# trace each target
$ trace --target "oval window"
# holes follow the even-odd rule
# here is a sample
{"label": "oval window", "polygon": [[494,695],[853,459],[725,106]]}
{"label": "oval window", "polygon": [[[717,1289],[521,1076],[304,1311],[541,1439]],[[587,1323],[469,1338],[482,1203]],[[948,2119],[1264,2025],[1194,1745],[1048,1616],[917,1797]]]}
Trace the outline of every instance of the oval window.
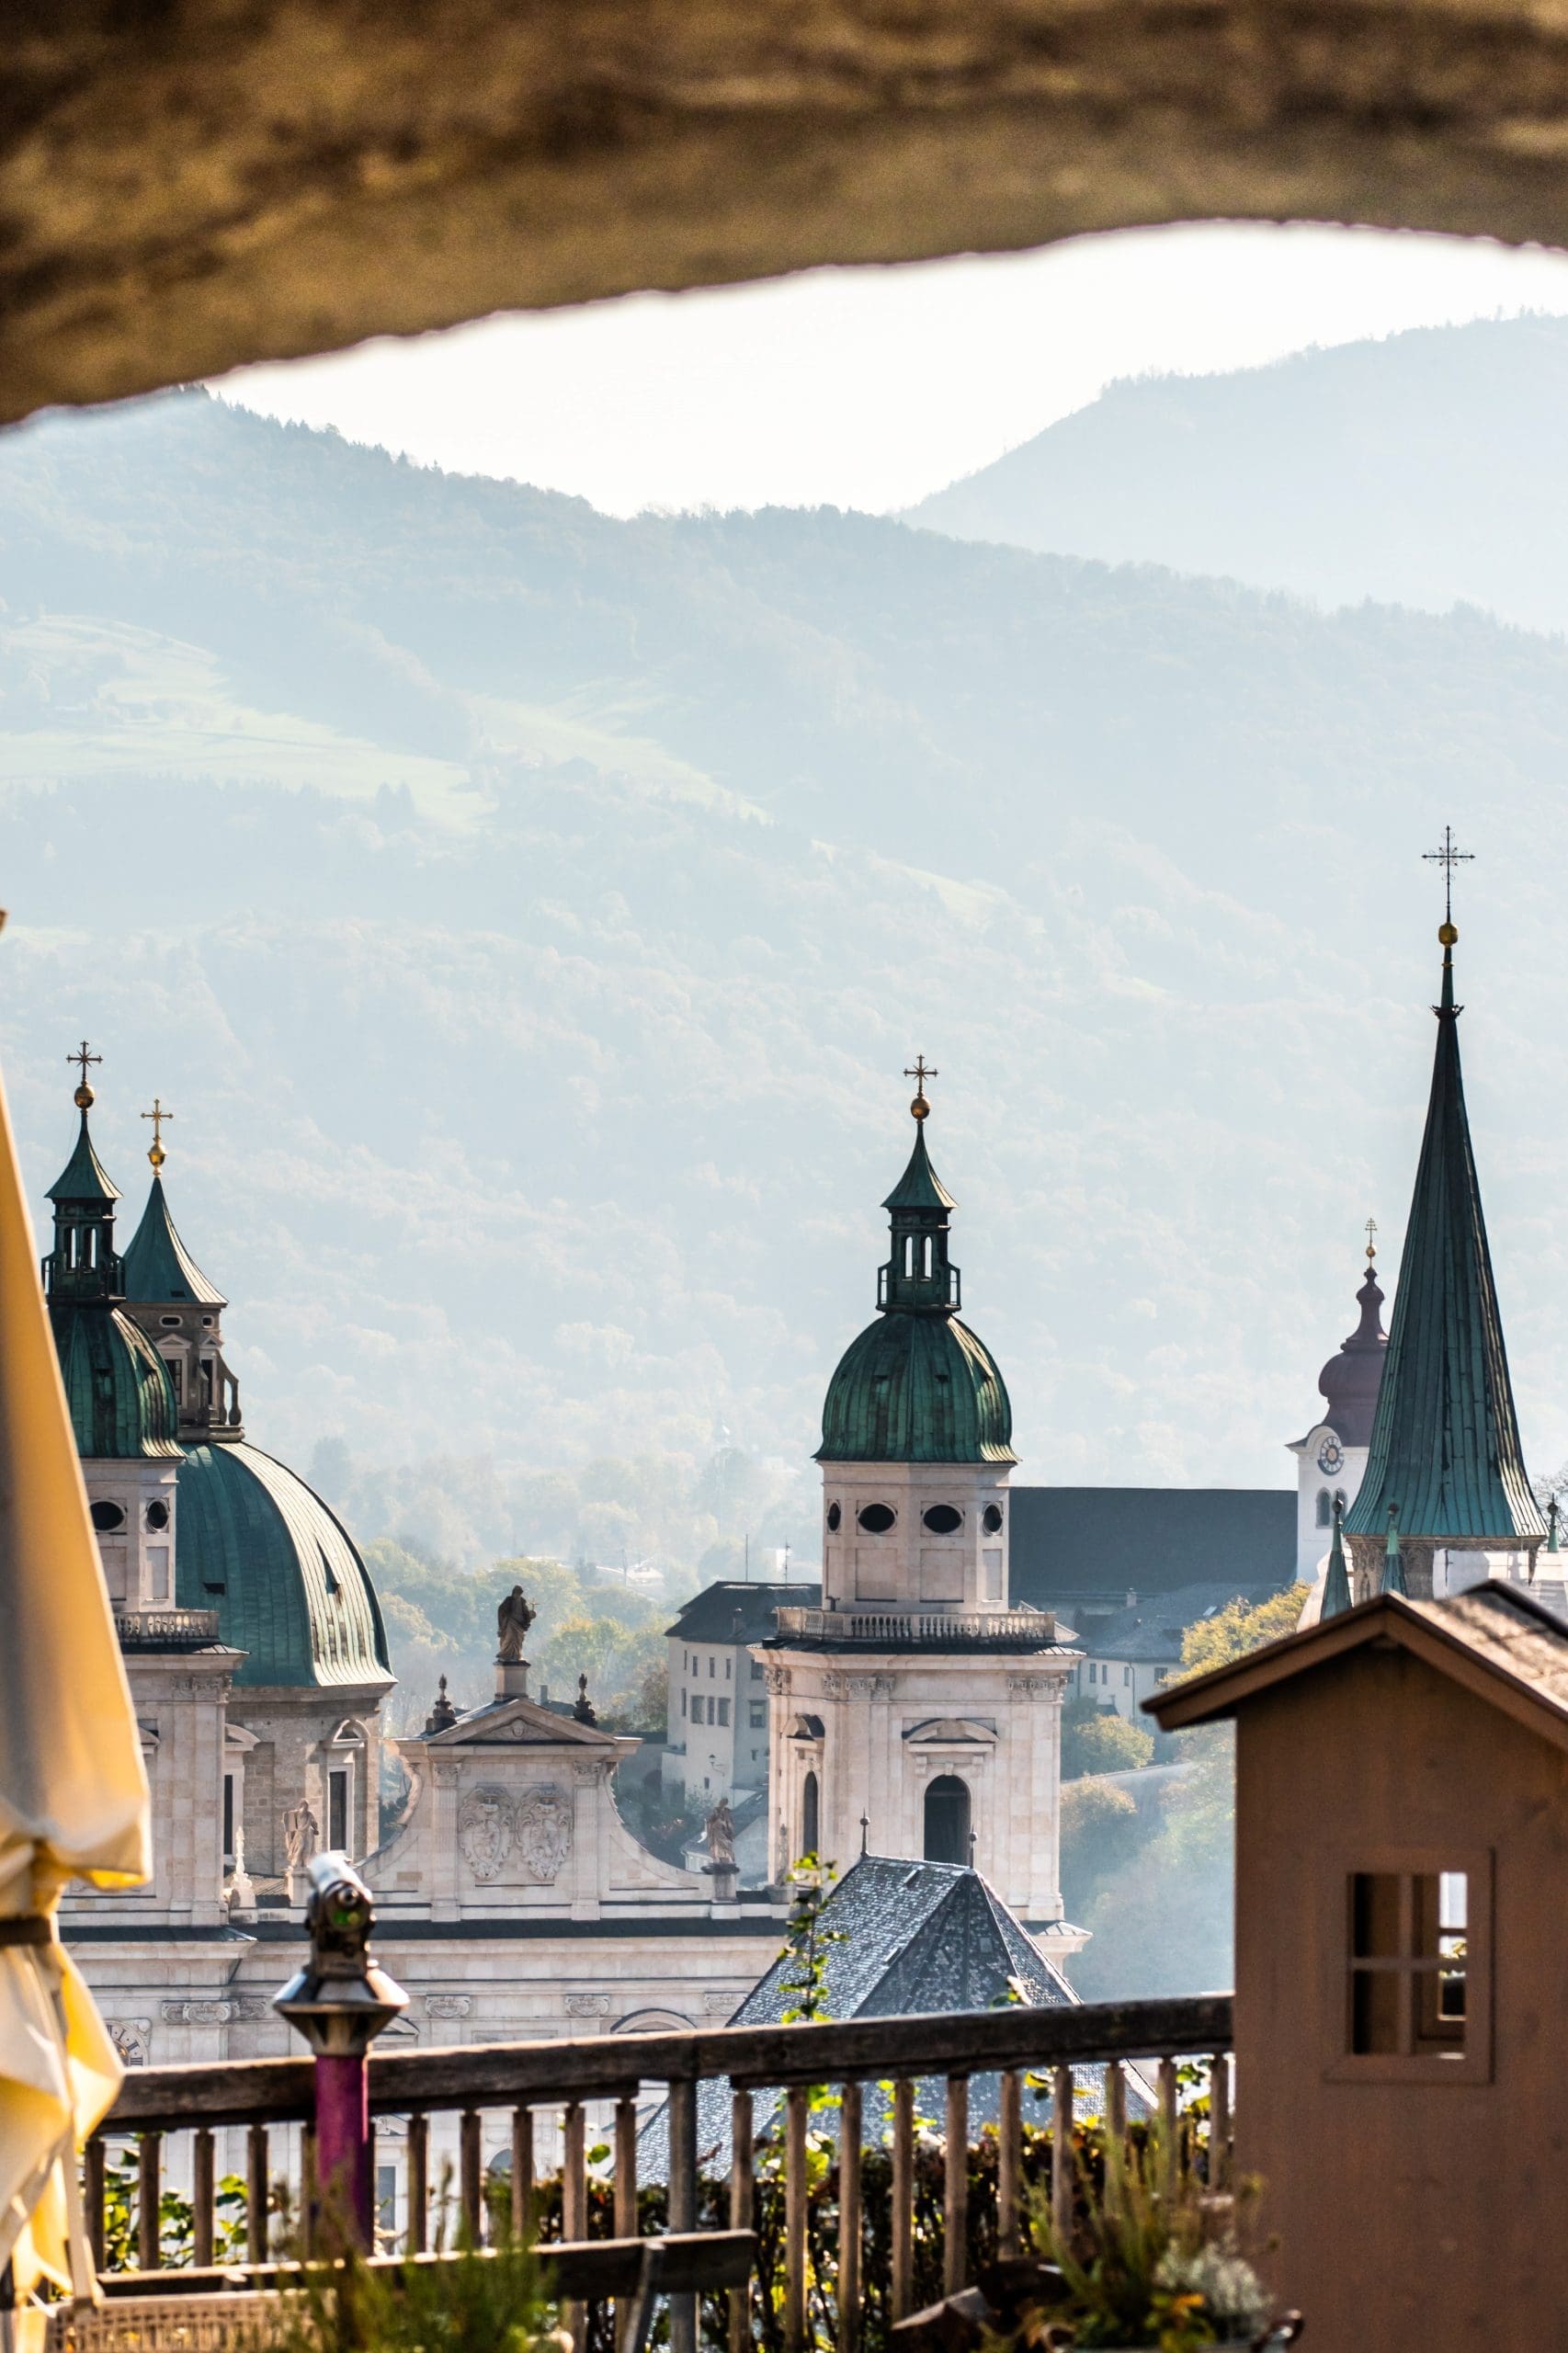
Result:
{"label": "oval window", "polygon": [[1003,1522],[1003,1515],[1001,1507],[995,1504],[986,1506],[983,1515],[983,1526],[986,1533],[994,1534],[1001,1529]]}
{"label": "oval window", "polygon": [[148,1504],[145,1516],[147,1528],[153,1531],[162,1531],[167,1528],[169,1521],[169,1508],[167,1503],[160,1499],[155,1499]]}
{"label": "oval window", "polygon": [[835,1532],[840,1529],[842,1518],[841,1506],[836,1502],[833,1502],[828,1507],[826,1515],[826,1524],[830,1532]]}
{"label": "oval window", "polygon": [[178,1329],[182,1319],[176,1314],[165,1314],[160,1316],[159,1323],[161,1328],[169,1329]]}
{"label": "oval window", "polygon": [[962,1527],[962,1514],[959,1509],[949,1504],[939,1504],[930,1507],[923,1515],[924,1525],[927,1530],[938,1535],[952,1535]]}
{"label": "oval window", "polygon": [[98,1501],[92,1504],[89,1512],[94,1528],[105,1532],[121,1529],[125,1525],[125,1512],[119,1505],[108,1501]]}
{"label": "oval window", "polygon": [[858,1515],[858,1526],[867,1533],[879,1534],[889,1531],[895,1523],[896,1514],[893,1508],[882,1503],[872,1503],[862,1507]]}

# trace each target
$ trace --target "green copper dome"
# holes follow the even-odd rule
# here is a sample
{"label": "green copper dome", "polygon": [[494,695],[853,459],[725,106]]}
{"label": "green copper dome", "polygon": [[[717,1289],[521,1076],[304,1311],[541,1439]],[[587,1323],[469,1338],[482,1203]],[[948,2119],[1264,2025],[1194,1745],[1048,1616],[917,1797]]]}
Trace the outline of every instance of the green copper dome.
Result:
{"label": "green copper dome", "polygon": [[117,1308],[102,1303],[90,1305],[51,1304],[51,1324],[77,1449],[85,1459],[178,1457],[175,1404],[168,1376],[157,1352],[133,1322]]}
{"label": "green copper dome", "polygon": [[181,1607],[217,1609],[221,1640],[248,1654],[234,1680],[241,1686],[325,1686],[391,1681],[386,1639],[373,1584],[354,1544],[332,1512],[295,1473],[246,1442],[231,1441],[188,1448],[178,1479],[177,1598]]}
{"label": "green copper dome", "polygon": [[892,1254],[879,1275],[878,1317],[849,1347],[834,1373],[824,1403],[822,1443],[815,1459],[823,1461],[1013,1462],[1010,1401],[1001,1373],[982,1341],[956,1316],[960,1296],[959,1272],[949,1257],[949,1220],[956,1203],[934,1174],[924,1141],[924,1096],[916,1097],[916,1139],[907,1169],[883,1205],[890,1212]]}

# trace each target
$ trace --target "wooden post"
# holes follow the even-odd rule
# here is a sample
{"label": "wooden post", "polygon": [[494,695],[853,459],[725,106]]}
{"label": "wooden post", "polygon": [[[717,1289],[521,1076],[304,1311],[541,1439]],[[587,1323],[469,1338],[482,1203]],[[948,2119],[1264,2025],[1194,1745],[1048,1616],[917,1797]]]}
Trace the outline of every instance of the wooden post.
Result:
{"label": "wooden post", "polygon": [[1051,2209],[1053,2228],[1060,2238],[1071,2231],[1074,2197],[1074,2089],[1072,2067],[1059,2064],[1052,2071],[1052,2134]]}
{"label": "wooden post", "polygon": [[210,2267],[214,2259],[215,2221],[215,2140],[211,2129],[204,2126],[197,2129],[194,2139],[193,2221],[193,2264],[199,2268]]}
{"label": "wooden post", "polygon": [[1159,2061],[1158,2083],[1160,2126],[1160,2188],[1167,2200],[1174,2197],[1180,2174],[1180,2156],[1177,2071],[1176,2058],[1167,2056]]}
{"label": "wooden post", "polygon": [[[748,2089],[736,2088],[732,2097],[732,2161],[730,2192],[730,2227],[735,2230],[752,2230],[755,2222],[755,2132],[752,2095]],[[750,2304],[750,2281],[729,2290],[728,2353],[751,2353]]]}
{"label": "wooden post", "polygon": [[[669,2175],[667,2188],[669,2232],[691,2232],[697,2225],[697,2083],[694,2077],[680,2077],[669,2081],[668,2121]],[[671,2353],[698,2353],[698,2313],[695,2294],[672,2295],[668,2305]]]}
{"label": "wooden post", "polygon": [[161,2268],[160,2200],[163,2132],[150,2130],[141,2134],[138,2187],[138,2267],[144,2271]]}
{"label": "wooden post", "polygon": [[316,2135],[312,2123],[307,2122],[301,2129],[299,2231],[306,2254],[312,2254],[316,2251],[321,2206]]}
{"label": "wooden post", "polygon": [[1019,2188],[1022,2147],[1021,2075],[1016,2068],[1003,2071],[1000,2081],[997,2193],[999,2256],[1005,2261],[1017,2258],[1020,2252],[1019,2216]]}
{"label": "wooden post", "polygon": [[894,2324],[910,2315],[913,2293],[914,2172],[914,2080],[902,2076],[894,2081],[892,2161],[892,2275],[890,2284],[891,2315]]}
{"label": "wooden post", "polygon": [[468,2108],[461,2112],[460,2127],[460,2210],[462,2227],[472,2245],[476,2248],[483,2245],[483,2131],[481,2112]]}
{"label": "wooden post", "polygon": [[947,2084],[944,2180],[944,2294],[953,2296],[964,2284],[968,2256],[969,2086],[967,2076],[950,2074]]}
{"label": "wooden post", "polygon": [[1211,2058],[1210,2069],[1210,2090],[1209,2188],[1213,2194],[1228,2189],[1231,2171],[1230,2155],[1231,2125],[1230,2115],[1230,2056],[1221,2052]]}
{"label": "wooden post", "polygon": [[268,2137],[267,2125],[257,2122],[246,2128],[246,2240],[248,2259],[253,2263],[265,2263],[268,2258],[269,2214]]}
{"label": "wooden post", "polygon": [[1126,2080],[1122,2062],[1113,2059],[1105,2063],[1104,2128],[1106,2145],[1105,2199],[1108,2211],[1116,2211],[1121,2203],[1121,2172],[1128,2160],[1126,2123]]}
{"label": "wooden post", "polygon": [[792,2084],[786,2092],[785,2180],[786,2190],[784,2353],[804,2353],[806,2332],[807,2284],[807,2157],[808,2087]]}
{"label": "wooden post", "polygon": [[[640,2237],[637,2173],[637,2103],[634,2096],[622,2096],[616,2103],[614,2134],[614,2235],[620,2239]],[[623,2347],[634,2314],[634,2297],[618,2301],[614,2316],[617,2348]]]}
{"label": "wooden post", "polygon": [[512,2119],[512,2224],[514,2234],[521,2241],[531,2244],[538,2233],[538,2215],[535,2190],[535,2150],[533,2111],[521,2104],[514,2109]]}
{"label": "wooden post", "polygon": [[837,2308],[839,2353],[858,2353],[861,2336],[860,2285],[863,2222],[862,2180],[863,2097],[861,2082],[853,2080],[844,2085],[841,2097],[839,2143],[839,2233]]}
{"label": "wooden post", "polygon": [[106,2266],[107,2253],[105,2208],[107,2153],[101,2135],[94,2134],[84,2150],[84,2200],[89,2242],[96,2271],[102,2272]]}
{"label": "wooden post", "polygon": [[406,2234],[406,2251],[411,2256],[426,2252],[427,2241],[429,2120],[421,2112],[410,2116],[407,2133],[406,2188],[407,2229]]}
{"label": "wooden post", "polygon": [[[562,2120],[562,2239],[569,2242],[587,2239],[587,2208],[585,2112],[582,2102],[573,2101],[564,2109]],[[587,2313],[584,2303],[569,2300],[562,2302],[562,2318],[576,2353],[585,2353]]]}

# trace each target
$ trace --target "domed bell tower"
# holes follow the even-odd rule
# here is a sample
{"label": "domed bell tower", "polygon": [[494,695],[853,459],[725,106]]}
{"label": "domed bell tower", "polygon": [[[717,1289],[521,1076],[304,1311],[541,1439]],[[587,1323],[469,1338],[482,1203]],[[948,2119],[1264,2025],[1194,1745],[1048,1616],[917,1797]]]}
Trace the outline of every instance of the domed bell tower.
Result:
{"label": "domed bell tower", "polygon": [[771,1872],[778,1879],[805,1853],[846,1869],[860,1851],[976,1867],[1012,1907],[1064,1954],[1083,1939],[1065,1925],[1057,1881],[1061,1706],[1077,1659],[1047,1613],[1008,1606],[1008,1483],[1014,1464],[1010,1403],[1002,1374],[983,1342],[960,1318],[960,1279],[949,1254],[953,1198],[936,1176],[926,1142],[927,1070],[922,1058],[914,1068],[915,1139],[906,1169],[883,1205],[890,1218],[891,1253],[878,1274],[876,1318],[847,1348],[828,1386],[818,1460],[823,1474],[823,1607],[779,1609],[778,1637],[758,1647],[769,1689]]}

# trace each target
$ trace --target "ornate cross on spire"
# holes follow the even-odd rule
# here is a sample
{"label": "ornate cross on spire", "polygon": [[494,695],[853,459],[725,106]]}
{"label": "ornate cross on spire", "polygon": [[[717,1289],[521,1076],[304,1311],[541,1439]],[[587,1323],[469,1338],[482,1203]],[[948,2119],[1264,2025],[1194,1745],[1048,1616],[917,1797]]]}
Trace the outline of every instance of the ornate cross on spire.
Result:
{"label": "ornate cross on spire", "polygon": [[154,1128],[153,1143],[148,1154],[149,1160],[155,1172],[160,1171],[166,1158],[161,1144],[161,1128],[163,1123],[172,1120],[175,1115],[164,1109],[159,1097],[155,1097],[153,1108],[141,1114],[142,1119],[153,1121]]}
{"label": "ornate cross on spire", "polygon": [[1423,854],[1425,862],[1437,863],[1443,867],[1445,877],[1445,929],[1452,930],[1451,894],[1452,872],[1455,864],[1473,861],[1474,854],[1460,851],[1454,846],[1451,826],[1446,825],[1442,847],[1435,852]]}
{"label": "ornate cross on spire", "polygon": [[1365,1227],[1368,1238],[1365,1255],[1369,1261],[1374,1259],[1376,1255],[1375,1235],[1378,1229],[1375,1220],[1369,1218]]}
{"label": "ornate cross on spire", "polygon": [[88,1066],[101,1064],[102,1056],[90,1053],[87,1041],[84,1039],[78,1050],[67,1053],[67,1062],[77,1063],[80,1068],[80,1081],[73,1097],[78,1108],[85,1110],[92,1106],[95,1097],[87,1080]]}
{"label": "ornate cross on spire", "polygon": [[928,1115],[930,1107],[925,1092],[926,1080],[940,1074],[937,1071],[926,1065],[923,1054],[917,1054],[915,1066],[905,1068],[903,1074],[916,1082],[916,1093],[911,1107],[912,1116],[918,1121],[923,1121]]}

